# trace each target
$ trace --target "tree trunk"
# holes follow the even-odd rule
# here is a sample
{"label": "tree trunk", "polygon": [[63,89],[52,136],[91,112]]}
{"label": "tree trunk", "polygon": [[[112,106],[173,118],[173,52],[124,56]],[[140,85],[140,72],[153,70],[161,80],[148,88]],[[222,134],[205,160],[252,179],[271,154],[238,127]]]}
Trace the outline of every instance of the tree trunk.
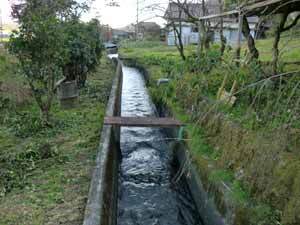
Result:
{"label": "tree trunk", "polygon": [[272,53],[272,70],[273,74],[277,74],[277,69],[279,54],[278,46],[280,41],[280,31],[276,30],[274,38]]}
{"label": "tree trunk", "polygon": [[[220,39],[221,45],[220,50],[221,56],[223,56],[226,46],[226,40],[223,33],[223,17],[220,17],[220,32],[219,30],[220,35]],[[221,0],[219,0],[219,7],[220,13],[223,13],[223,1]]]}
{"label": "tree trunk", "polygon": [[201,54],[203,50],[201,47],[202,46],[201,44],[202,40],[201,42],[202,38],[201,40],[201,22],[197,22],[198,32],[198,36],[197,51],[197,55],[199,59],[201,56]]}
{"label": "tree trunk", "polygon": [[186,60],[186,58],[184,52],[184,46],[182,40],[182,24],[181,20],[182,12],[180,9],[179,14],[179,29],[177,29],[175,22],[172,23],[175,34],[175,38],[177,37],[178,41],[178,44],[176,40],[177,39],[175,39],[175,43],[178,50],[182,59],[185,60]]}
{"label": "tree trunk", "polygon": [[243,21],[242,16],[240,11],[238,19],[238,30],[237,45],[235,59],[236,57],[236,65],[238,66],[240,65],[240,61],[241,45],[241,35],[243,23]]}
{"label": "tree trunk", "polygon": [[42,109],[41,107],[41,117],[42,123],[46,126],[50,126],[50,108],[46,106],[45,105]]}
{"label": "tree trunk", "polygon": [[278,48],[281,36],[281,32],[283,31],[288,15],[288,13],[286,12],[280,14],[280,18],[279,23],[276,28],[275,31],[273,46],[272,53],[273,53],[272,64],[272,71],[274,75],[277,74],[278,70],[279,51],[279,49]]}
{"label": "tree trunk", "polygon": [[86,72],[82,72],[78,77],[77,82],[78,88],[82,88],[86,86],[85,85],[87,77],[87,73]]}
{"label": "tree trunk", "polygon": [[176,46],[179,52],[182,59],[185,60],[186,60],[186,58],[184,52],[184,48],[182,40],[182,33],[181,22],[179,25],[179,32],[177,29],[174,23],[174,27],[173,27],[176,33],[176,35],[178,39],[178,44],[176,41]]}
{"label": "tree trunk", "polygon": [[204,22],[202,19],[200,22],[200,49],[201,53],[203,52],[205,40],[206,40],[206,32]]}
{"label": "tree trunk", "polygon": [[209,50],[210,46],[211,38],[211,34],[213,33],[211,33],[209,28],[207,27],[209,26],[207,26],[205,38],[205,41],[204,46],[206,51]]}
{"label": "tree trunk", "polygon": [[259,53],[257,49],[256,48],[254,39],[251,34],[250,31],[249,24],[247,19],[246,16],[243,16],[243,20],[242,31],[243,34],[247,40],[248,49],[250,53],[250,61],[252,61],[254,59],[258,59],[259,57]]}
{"label": "tree trunk", "polygon": [[[204,46],[206,50],[208,46],[207,45],[207,36],[208,36],[207,34],[208,30],[205,25],[205,21],[203,20],[200,21],[201,25],[201,32],[202,36],[201,40],[202,38],[201,45],[201,49],[203,52]],[[202,16],[205,16],[206,15],[205,0],[202,0],[201,6],[202,12]]]}
{"label": "tree trunk", "polygon": [[50,111],[52,103],[53,98],[55,94],[55,72],[53,68],[46,68],[49,70],[46,72],[50,73],[47,75],[49,76],[47,81],[44,81],[43,86],[43,90],[47,90],[44,94],[39,88],[36,88],[35,83],[30,80],[29,79],[29,84],[33,93],[33,95],[40,109],[42,123],[46,126],[51,126],[50,119]]}

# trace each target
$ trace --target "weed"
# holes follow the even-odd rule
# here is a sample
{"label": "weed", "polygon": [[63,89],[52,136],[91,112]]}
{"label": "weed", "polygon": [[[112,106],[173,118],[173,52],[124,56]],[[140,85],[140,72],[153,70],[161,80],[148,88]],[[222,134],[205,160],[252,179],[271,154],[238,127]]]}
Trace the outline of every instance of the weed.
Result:
{"label": "weed", "polygon": [[[0,191],[1,189],[0,196],[4,196],[8,192],[15,188],[24,188],[27,184],[27,178],[33,170],[35,170],[42,161],[50,158],[54,158],[59,156],[59,152],[55,146],[51,146],[50,143],[41,142],[37,142],[33,143],[31,142],[25,146],[22,150],[4,155],[0,155],[0,163],[1,167],[0,172],[1,176]],[[62,162],[60,158],[56,158],[58,161]]]}
{"label": "weed", "polygon": [[233,176],[232,172],[225,170],[221,170],[219,169],[214,171],[210,174],[209,179],[212,182],[218,182],[222,181],[228,183],[232,182],[234,180],[234,176]]}

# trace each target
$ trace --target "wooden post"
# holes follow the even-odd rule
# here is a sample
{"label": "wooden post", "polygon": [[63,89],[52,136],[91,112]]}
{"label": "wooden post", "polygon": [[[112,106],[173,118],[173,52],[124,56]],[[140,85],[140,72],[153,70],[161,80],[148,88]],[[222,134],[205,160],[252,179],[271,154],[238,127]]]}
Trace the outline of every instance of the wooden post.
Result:
{"label": "wooden post", "polygon": [[238,67],[240,65],[240,61],[241,45],[242,32],[243,20],[243,16],[241,12],[242,11],[239,11],[238,22],[238,35],[237,40],[236,57],[236,62]]}

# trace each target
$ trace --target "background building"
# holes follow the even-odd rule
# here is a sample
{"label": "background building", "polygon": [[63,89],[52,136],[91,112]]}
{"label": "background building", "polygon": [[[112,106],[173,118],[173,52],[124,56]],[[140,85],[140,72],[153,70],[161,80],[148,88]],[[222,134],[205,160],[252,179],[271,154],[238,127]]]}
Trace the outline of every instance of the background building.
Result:
{"label": "background building", "polygon": [[[188,22],[189,18],[187,14],[175,3],[170,3],[165,13],[164,17],[168,23],[166,34],[166,40],[168,45],[176,45],[176,35],[173,28],[171,25],[174,22],[178,30],[180,21],[182,26],[182,31],[181,38],[184,45],[193,44],[198,43],[199,38],[199,34],[198,27],[194,23]],[[237,42],[238,36],[238,19],[234,16],[227,16],[223,18],[223,34],[228,44],[233,44]],[[259,38],[264,37],[264,32],[270,27],[270,23],[262,23],[258,29],[259,18],[255,16],[251,17],[247,17],[249,25],[250,31],[253,37]],[[206,11],[206,15],[211,15],[220,13],[220,7],[217,0],[208,0],[205,5]],[[218,24],[219,26],[219,19],[218,18],[210,20],[210,29],[212,32],[211,37],[213,42],[219,42],[220,40]],[[199,17],[203,16],[202,9],[202,5],[197,3],[191,3],[187,4],[188,11],[189,9],[189,14],[195,17]]]}

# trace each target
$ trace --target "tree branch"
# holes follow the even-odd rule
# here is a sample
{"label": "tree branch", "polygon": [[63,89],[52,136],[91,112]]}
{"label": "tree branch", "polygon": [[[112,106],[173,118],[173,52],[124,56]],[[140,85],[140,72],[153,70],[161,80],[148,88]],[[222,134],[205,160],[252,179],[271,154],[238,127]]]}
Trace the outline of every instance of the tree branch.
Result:
{"label": "tree branch", "polygon": [[287,31],[297,24],[297,23],[300,18],[300,13],[293,21],[291,24],[286,27],[283,28],[282,31],[283,32]]}
{"label": "tree branch", "polygon": [[188,16],[188,20],[185,22],[188,22],[195,23],[200,21],[197,17],[192,15],[190,12],[189,7],[186,1],[183,3],[182,3],[179,1],[175,2],[174,0],[173,2],[174,4],[178,6],[178,8],[182,9],[187,16]]}

